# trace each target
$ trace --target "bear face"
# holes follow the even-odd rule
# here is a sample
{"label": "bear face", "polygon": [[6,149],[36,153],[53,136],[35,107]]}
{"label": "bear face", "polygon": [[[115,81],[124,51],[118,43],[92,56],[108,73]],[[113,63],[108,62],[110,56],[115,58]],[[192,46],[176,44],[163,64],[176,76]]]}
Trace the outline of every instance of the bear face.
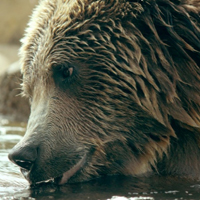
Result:
{"label": "bear face", "polygon": [[[112,174],[139,175],[155,172],[187,176],[197,176],[200,166],[197,158],[200,152],[198,147],[200,118],[199,114],[200,106],[200,96],[198,92],[200,88],[199,64],[200,36],[198,25],[199,15],[199,0],[190,5],[185,1],[181,2],[157,0],[141,1],[111,0],[104,1],[76,0],[42,0],[34,12],[22,42],[21,53],[23,81],[22,86],[23,94],[31,100],[31,113],[24,138],[15,146],[9,155],[10,159],[21,167],[21,171],[27,180],[33,185],[37,183],[52,179],[59,184],[88,180],[95,177]],[[195,169],[192,173],[190,167],[195,165]],[[189,157],[191,152],[195,152],[193,157]],[[186,139],[191,132],[191,139]],[[175,153],[179,156],[173,159]]]}

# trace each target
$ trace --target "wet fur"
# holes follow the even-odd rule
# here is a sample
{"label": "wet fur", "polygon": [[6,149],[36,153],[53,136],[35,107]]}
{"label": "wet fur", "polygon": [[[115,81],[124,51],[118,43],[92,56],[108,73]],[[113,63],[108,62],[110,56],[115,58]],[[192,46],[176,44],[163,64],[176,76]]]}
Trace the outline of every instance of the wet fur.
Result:
{"label": "wet fur", "polygon": [[[200,0],[150,0],[142,1],[108,0],[102,1],[80,0],[72,1],[43,0],[34,12],[26,32],[21,50],[22,72],[24,77],[23,84],[23,90],[26,96],[31,97],[33,102],[32,111],[39,105],[41,94],[43,99],[54,97],[49,104],[52,115],[46,113],[47,120],[50,130],[49,145],[58,137],[66,137],[64,145],[69,140],[81,146],[88,155],[87,163],[83,169],[73,177],[71,181],[80,181],[107,174],[141,175],[150,172],[198,178],[200,170],[199,150],[200,138],[200,38],[199,22]],[[43,145],[47,148],[43,152],[48,155],[41,155],[46,162],[38,162],[45,170],[32,177],[33,183],[40,179],[42,173],[47,175],[42,175],[44,179],[60,173],[68,165],[60,160],[55,164],[52,160],[59,152],[56,146]],[[63,84],[55,74],[56,67],[61,66],[63,62],[68,66],[75,66],[76,72],[74,77]],[[70,166],[76,163],[74,152],[69,152],[66,147],[66,153]],[[39,133],[48,128],[47,124],[39,124]],[[38,138],[47,136],[41,134]],[[33,128],[28,132],[34,132]],[[57,134],[53,134],[54,129]],[[62,136],[57,136],[62,132]]]}

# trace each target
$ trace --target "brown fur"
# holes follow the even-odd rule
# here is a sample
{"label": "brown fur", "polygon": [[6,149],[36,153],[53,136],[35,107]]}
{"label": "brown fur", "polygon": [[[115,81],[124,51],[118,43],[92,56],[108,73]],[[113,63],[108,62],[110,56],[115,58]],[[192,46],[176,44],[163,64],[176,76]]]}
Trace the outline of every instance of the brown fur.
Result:
{"label": "brown fur", "polygon": [[[161,174],[166,174],[198,178],[200,171],[199,149],[200,141],[200,48],[200,16],[200,0],[148,0],[144,1],[134,0],[130,1],[122,0],[43,0],[34,12],[25,35],[20,53],[21,55],[23,79],[23,90],[26,96],[32,98],[31,111],[27,132],[24,138],[14,149],[33,147],[39,149],[28,178],[30,182],[34,183],[59,176],[78,162],[83,155],[87,155],[87,163],[69,180],[72,182],[85,180],[107,174],[139,175],[154,172]],[[71,67],[74,71],[73,76],[63,79],[64,72]]]}

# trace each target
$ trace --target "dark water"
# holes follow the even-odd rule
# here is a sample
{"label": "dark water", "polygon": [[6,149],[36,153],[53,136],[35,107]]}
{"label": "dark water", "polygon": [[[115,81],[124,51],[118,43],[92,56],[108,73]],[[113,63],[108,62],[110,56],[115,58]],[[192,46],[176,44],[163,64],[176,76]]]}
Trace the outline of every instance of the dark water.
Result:
{"label": "dark water", "polygon": [[138,199],[146,200],[162,199],[169,200],[200,199],[200,181],[194,181],[169,177],[162,177],[156,176],[148,178],[142,178],[122,177],[116,176],[103,178],[84,183],[67,185],[60,187],[54,185],[50,183],[42,185],[38,188],[30,189],[28,183],[21,175],[18,167],[10,162],[7,157],[9,151],[20,139],[24,133],[25,129],[25,124],[18,124],[10,123],[5,120],[1,120],[0,123],[0,199],[5,200],[33,200],[37,199],[42,200],[114,200],[140,200]]}

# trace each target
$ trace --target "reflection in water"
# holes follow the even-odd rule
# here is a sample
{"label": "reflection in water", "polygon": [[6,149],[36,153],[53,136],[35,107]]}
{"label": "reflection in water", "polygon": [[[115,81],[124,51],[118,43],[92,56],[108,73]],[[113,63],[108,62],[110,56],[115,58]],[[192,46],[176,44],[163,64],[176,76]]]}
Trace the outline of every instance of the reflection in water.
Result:
{"label": "reflection in water", "polygon": [[95,200],[131,200],[146,199],[150,200],[157,199],[200,199],[200,182],[169,177],[162,177],[156,176],[149,178],[142,177],[138,178],[117,176],[105,177],[87,182],[67,185],[59,187],[52,183],[42,184],[36,188],[29,188],[28,182],[23,178],[18,167],[10,162],[7,157],[9,151],[23,136],[25,129],[25,124],[12,124],[4,121],[4,123],[0,121],[0,199],[4,200],[11,199],[27,199],[32,200],[36,199],[45,200],[51,199],[62,200],[84,200],[88,199]]}

